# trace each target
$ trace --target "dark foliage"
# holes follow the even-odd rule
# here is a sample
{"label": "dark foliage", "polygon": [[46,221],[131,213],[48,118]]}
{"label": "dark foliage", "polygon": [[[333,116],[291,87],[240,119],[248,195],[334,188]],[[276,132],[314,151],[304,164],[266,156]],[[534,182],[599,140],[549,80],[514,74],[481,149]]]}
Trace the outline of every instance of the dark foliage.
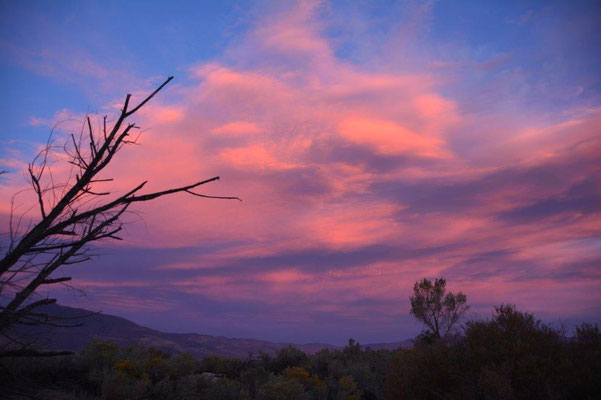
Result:
{"label": "dark foliage", "polygon": [[420,339],[431,343],[437,340],[451,335],[458,326],[463,316],[470,308],[467,304],[467,296],[461,292],[455,294],[446,290],[446,280],[443,278],[437,278],[434,282],[424,277],[423,280],[415,282],[413,290],[414,294],[410,298],[411,307],[410,312],[415,318],[426,326],[426,330],[422,332]]}
{"label": "dark foliage", "polygon": [[137,346],[122,348],[107,342],[94,341],[76,355],[50,358],[7,358],[0,360],[2,395],[10,399],[247,399],[275,400],[445,399],[594,399],[601,390],[601,333],[596,325],[584,324],[577,328],[573,337],[568,339],[562,333],[536,320],[533,315],[517,311],[513,306],[502,305],[496,308],[493,318],[488,321],[470,321],[465,325],[463,335],[449,336],[443,340],[429,341],[425,339],[415,342],[413,349],[396,351],[364,349],[351,339],[346,347],[338,350],[325,349],[311,356],[293,347],[283,348],[271,355],[262,353],[257,358],[231,359],[213,356],[198,360],[187,354],[170,355],[156,349]]}
{"label": "dark foliage", "polygon": [[495,314],[491,321],[471,321],[466,324],[463,336],[433,343],[420,342],[412,349],[398,352],[390,366],[385,387],[385,398],[391,399],[592,399],[597,397],[601,389],[601,336],[597,326],[585,324],[578,327],[575,338],[567,339],[562,332],[542,323],[531,314],[517,311],[514,306],[502,305],[495,309]]}

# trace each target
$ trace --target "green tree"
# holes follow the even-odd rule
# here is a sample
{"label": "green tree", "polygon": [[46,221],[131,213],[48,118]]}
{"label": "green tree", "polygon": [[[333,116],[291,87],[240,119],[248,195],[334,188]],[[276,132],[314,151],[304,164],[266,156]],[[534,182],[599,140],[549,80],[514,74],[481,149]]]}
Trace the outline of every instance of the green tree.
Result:
{"label": "green tree", "polygon": [[414,294],[410,297],[411,307],[411,314],[418,320],[426,325],[427,329],[425,335],[433,337],[434,341],[446,336],[453,331],[462,317],[470,308],[467,304],[467,296],[461,292],[456,294],[446,291],[446,280],[440,277],[433,282],[425,277],[423,280],[415,282],[413,290]]}

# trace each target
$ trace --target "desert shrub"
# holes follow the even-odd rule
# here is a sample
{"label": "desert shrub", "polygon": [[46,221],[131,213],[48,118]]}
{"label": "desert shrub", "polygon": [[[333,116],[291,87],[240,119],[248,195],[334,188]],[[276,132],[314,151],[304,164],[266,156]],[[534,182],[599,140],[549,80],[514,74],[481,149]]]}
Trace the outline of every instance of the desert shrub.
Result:
{"label": "desert shrub", "polygon": [[287,368],[290,367],[302,367],[308,365],[308,358],[307,354],[296,348],[290,345],[278,350],[273,357],[270,358],[265,361],[266,365],[266,369],[275,374],[279,374]]}
{"label": "desert shrub", "polygon": [[245,367],[246,363],[242,360],[233,358],[232,359],[216,356],[209,356],[202,359],[200,363],[200,371],[204,372],[208,372],[227,377],[228,378],[235,378],[239,377],[240,373]]}
{"label": "desert shrub", "polygon": [[170,378],[165,378],[153,384],[150,390],[149,394],[149,398],[153,400],[176,400],[176,381]]}
{"label": "desert shrub", "polygon": [[568,392],[573,398],[584,399],[595,399],[601,392],[601,350],[601,333],[597,325],[584,323],[577,327],[574,338],[569,342],[568,357],[568,361],[564,367],[561,377],[561,382]]}
{"label": "desert shrub", "polygon": [[366,391],[372,394],[378,393],[378,387],[380,383],[375,374],[371,370],[369,365],[365,362],[356,362],[348,365],[346,369],[348,373],[347,377],[348,376],[352,377],[358,388],[361,389],[361,392]]}
{"label": "desert shrub", "polygon": [[314,354],[310,359],[310,367],[319,377],[323,379],[328,377],[329,373],[329,365],[332,358],[332,352],[328,349],[323,349]]}
{"label": "desert shrub", "polygon": [[327,398],[327,388],[325,382],[315,375],[312,375],[307,369],[300,367],[288,367],[283,371],[282,376],[286,379],[295,380],[303,386],[307,398],[318,400]]}
{"label": "desert shrub", "polygon": [[328,370],[327,377],[337,380],[346,374],[346,367],[343,359],[342,359],[334,352],[333,357],[328,364]]}
{"label": "desert shrub", "polygon": [[201,370],[201,363],[189,353],[181,353],[176,355],[169,359],[167,364],[170,372],[173,376],[177,377],[181,377],[194,374]]}
{"label": "desert shrub", "polygon": [[390,399],[434,399],[443,397],[450,399],[594,399],[601,391],[601,335],[596,327],[585,325],[578,328],[574,339],[568,340],[562,332],[542,323],[531,314],[518,311],[514,306],[502,305],[496,308],[494,316],[490,321],[471,321],[466,324],[464,336],[432,343],[418,342],[413,349],[399,351],[390,365],[386,378],[384,397]]}
{"label": "desert shrub", "polygon": [[121,371],[113,371],[105,376],[102,385],[102,397],[107,400],[138,400],[146,398],[151,388],[151,382],[148,380],[142,380],[136,379]]}
{"label": "desert shrub", "polygon": [[79,359],[82,364],[91,369],[97,369],[110,368],[119,361],[120,355],[120,349],[117,344],[110,342],[93,339],[83,350],[79,352]]}
{"label": "desert shrub", "polygon": [[456,393],[463,373],[456,349],[448,345],[443,341],[439,341],[431,345],[408,350],[399,350],[390,365],[386,378],[384,398],[389,399],[439,399],[441,395],[450,398]]}
{"label": "desert shrub", "polygon": [[[466,359],[465,365],[471,368],[471,379],[483,382],[491,382],[491,375],[497,378],[495,384],[510,387],[516,399],[545,399],[557,397],[563,391],[555,383],[562,373],[564,367],[566,342],[561,333],[542,323],[531,314],[518,311],[514,306],[502,305],[495,308],[495,315],[491,321],[482,321],[468,322],[465,333],[465,340],[461,343],[462,353]],[[479,394],[484,397],[490,390],[489,385],[479,388]]]}
{"label": "desert shrub", "polygon": [[175,389],[175,394],[177,399],[185,400],[189,400],[198,399],[199,395],[207,389],[206,381],[199,375],[185,375],[178,378],[176,382]]}
{"label": "desert shrub", "polygon": [[360,400],[362,393],[352,376],[344,376],[339,379],[338,384],[338,390],[336,396],[336,400]]}
{"label": "desert shrub", "polygon": [[576,328],[574,337],[566,338],[563,332],[542,323],[531,314],[518,311],[512,306],[498,306],[491,320],[470,321],[466,324],[462,335],[449,335],[434,341],[418,340],[412,349],[394,351],[363,349],[353,339],[342,349],[325,349],[311,356],[291,346],[280,349],[274,355],[260,354],[259,359],[231,359],[213,356],[198,360],[188,354],[171,356],[157,349],[140,346],[120,347],[112,343],[93,341],[76,356],[37,359],[33,358],[0,358],[0,398],[101,399],[142,399],[157,400],[196,399],[240,399],[244,400],[297,399],[308,400],[441,399],[485,400],[490,399],[596,399],[601,390],[601,333],[597,325],[583,324]]}
{"label": "desert shrub", "polygon": [[240,373],[240,381],[244,389],[251,399],[255,398],[257,394],[259,388],[267,382],[269,378],[269,374],[266,369],[262,366],[257,366],[246,369]]}
{"label": "desert shrub", "polygon": [[121,362],[128,361],[131,366],[131,375],[139,379],[145,378],[150,379],[154,382],[160,381],[166,377],[171,373],[168,363],[170,355],[158,349],[152,347],[148,347],[136,344],[122,349],[120,356]]}
{"label": "desert shrub", "polygon": [[309,400],[305,393],[303,385],[295,379],[290,379],[274,376],[260,388],[258,398],[262,400]]}
{"label": "desert shrub", "polygon": [[206,390],[203,398],[207,400],[239,400],[241,397],[241,385],[236,381],[225,378],[223,379],[219,379],[210,384],[209,388]]}
{"label": "desert shrub", "polygon": [[24,357],[11,358],[13,357],[0,358],[0,398],[29,398],[33,397],[42,398],[78,398],[95,397],[99,392],[99,387],[89,382],[87,370],[75,363],[72,355],[46,358]]}

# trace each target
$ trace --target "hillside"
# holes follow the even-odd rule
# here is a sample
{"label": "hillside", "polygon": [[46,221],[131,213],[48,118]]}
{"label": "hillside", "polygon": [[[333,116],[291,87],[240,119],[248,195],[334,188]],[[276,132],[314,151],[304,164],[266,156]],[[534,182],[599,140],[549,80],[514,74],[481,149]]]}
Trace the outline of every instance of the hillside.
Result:
{"label": "hillside", "polygon": [[[51,315],[66,318],[70,324],[82,324],[82,326],[72,327],[41,328],[37,327],[30,329],[29,334],[35,339],[37,344],[49,350],[64,350],[77,351],[81,349],[94,339],[111,341],[123,346],[138,344],[155,347],[171,353],[187,352],[198,358],[213,355],[228,357],[246,358],[251,353],[256,355],[261,351],[267,353],[272,353],[285,346],[292,345],[310,354],[325,348],[335,349],[339,346],[321,343],[298,344],[288,343],[278,343],[248,338],[232,338],[192,333],[166,333],[138,325],[124,318],[100,313],[94,314],[86,310],[57,305],[50,305],[43,310]],[[381,349],[379,348],[391,349],[411,346],[411,342],[407,340],[399,343],[388,343],[366,344],[363,348]]]}

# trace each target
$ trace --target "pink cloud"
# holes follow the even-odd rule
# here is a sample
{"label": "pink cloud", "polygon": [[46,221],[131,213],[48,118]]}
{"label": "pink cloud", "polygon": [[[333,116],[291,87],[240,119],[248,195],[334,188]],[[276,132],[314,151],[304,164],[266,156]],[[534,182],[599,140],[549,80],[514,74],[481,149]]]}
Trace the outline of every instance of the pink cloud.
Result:
{"label": "pink cloud", "polygon": [[249,122],[241,121],[233,121],[235,122],[230,122],[223,125],[215,128],[211,130],[212,133],[217,134],[255,134],[260,132],[261,128],[257,124]]}
{"label": "pink cloud", "polygon": [[175,106],[157,106],[151,105],[143,109],[143,115],[152,115],[152,119],[158,123],[171,123],[181,121],[184,117],[185,110],[181,107]]}
{"label": "pink cloud", "polygon": [[444,152],[441,148],[441,141],[435,138],[429,137],[415,133],[403,126],[391,121],[378,120],[352,117],[344,120],[339,124],[339,132],[345,138],[356,143],[373,147],[379,152],[385,154],[399,154],[408,153],[423,157],[429,157],[438,158],[444,156]]}
{"label": "pink cloud", "polygon": [[280,161],[279,161],[273,153],[261,145],[251,145],[245,147],[225,149],[220,155],[223,160],[228,164],[237,168],[246,169],[263,169],[272,170],[292,168],[296,165]]}
{"label": "pink cloud", "polygon": [[[317,6],[303,3],[287,12],[265,18],[228,50],[223,58],[192,67],[190,81],[178,87],[176,99],[153,101],[140,117],[142,146],[126,147],[105,175],[118,178],[112,185],[116,195],[148,179],[148,192],[221,175],[222,181],[202,188],[205,194],[240,196],[244,203],[204,200],[181,194],[138,207],[142,220],[127,226],[126,245],[161,249],[227,243],[228,247],[164,264],[154,269],[174,274],[160,284],[217,301],[249,301],[307,305],[310,310],[345,313],[359,319],[369,309],[396,313],[392,304],[404,306],[413,281],[446,273],[477,303],[511,301],[541,310],[550,298],[557,310],[580,310],[599,299],[585,299],[577,290],[598,288],[598,268],[584,263],[598,245],[570,246],[600,237],[601,215],[590,207],[600,191],[587,180],[600,179],[601,110],[590,110],[560,121],[528,118],[520,114],[474,113],[449,95],[443,95],[444,69],[435,73],[411,72],[401,60],[383,70],[357,65],[337,57],[334,46],[322,33],[322,25],[313,17]],[[571,264],[584,266],[559,295],[558,282]],[[1,199],[20,187],[13,175],[8,181],[0,181]],[[357,298],[377,299],[383,304],[348,306]],[[353,258],[372,251],[379,255],[356,266]],[[148,307],[139,300],[124,299],[130,309]],[[118,307],[119,295],[103,299],[104,304]],[[247,262],[251,267],[240,272],[229,272]],[[113,288],[102,280],[94,287]],[[7,200],[1,201],[1,212],[7,212]],[[302,264],[304,256],[318,265]],[[521,213],[536,217],[526,222]],[[200,274],[184,279],[177,274]],[[80,129],[81,120],[68,128]],[[69,176],[66,168],[56,176]],[[31,119],[38,125],[49,121]],[[330,255],[343,254],[342,261]]]}

